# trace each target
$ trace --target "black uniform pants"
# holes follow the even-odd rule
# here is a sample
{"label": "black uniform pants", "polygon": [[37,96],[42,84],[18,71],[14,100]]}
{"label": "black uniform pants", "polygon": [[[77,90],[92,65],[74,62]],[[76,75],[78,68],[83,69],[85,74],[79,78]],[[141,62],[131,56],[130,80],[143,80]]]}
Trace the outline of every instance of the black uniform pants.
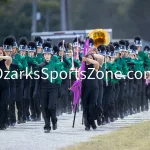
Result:
{"label": "black uniform pants", "polygon": [[16,92],[16,85],[15,80],[11,79],[9,80],[10,88],[10,92],[8,104],[9,105],[8,110],[9,119],[9,123],[16,123],[16,119],[15,106]]}
{"label": "black uniform pants", "polygon": [[45,123],[45,128],[51,128],[50,125],[50,118],[52,122],[54,124],[58,123],[57,122],[56,111],[56,106],[58,95],[57,86],[53,87],[49,87],[49,85],[45,85],[45,87],[42,87],[40,94],[42,108],[42,112]]}
{"label": "black uniform pants", "polygon": [[134,103],[134,97],[133,92],[135,92],[134,89],[134,80],[132,79],[133,80],[129,80],[129,91],[128,104],[129,110],[131,111],[133,107]]}
{"label": "black uniform pants", "polygon": [[124,82],[124,110],[123,110],[125,114],[127,113],[129,106],[128,100],[129,98],[129,79],[125,79]]}
{"label": "black uniform pants", "polygon": [[[67,107],[67,111],[71,113],[72,112],[73,104],[74,95],[72,91],[70,90],[68,90],[68,98]],[[69,88],[71,88],[71,87],[75,81],[76,80],[69,80]]]}
{"label": "black uniform pants", "polygon": [[23,80],[20,79],[16,79],[16,104],[18,112],[17,111],[18,115],[17,113],[18,117],[18,120],[23,119]]}
{"label": "black uniform pants", "polygon": [[115,105],[115,118],[118,118],[119,116],[119,98],[118,100],[120,91],[120,86],[119,82],[115,84],[115,99],[114,97]]}
{"label": "black uniform pants", "polygon": [[104,90],[103,85],[103,80],[101,79],[98,80],[99,89],[97,102],[97,106],[99,111],[99,116],[102,116],[103,112],[102,103]]}
{"label": "black uniform pants", "polygon": [[61,99],[61,84],[57,84],[57,92],[58,94],[56,106],[57,110],[57,111],[58,116],[62,111],[60,110],[62,109],[61,106],[62,106]]}
{"label": "black uniform pants", "polygon": [[35,88],[35,85],[31,84],[30,87],[30,103],[31,117],[34,118],[39,118],[41,115],[40,100],[39,96],[37,97],[33,97],[33,93]]}
{"label": "black uniform pants", "polygon": [[0,127],[5,127],[6,124],[8,124],[8,102],[9,94],[10,90],[9,92],[9,87],[5,87],[7,88],[0,89]]}
{"label": "black uniform pants", "polygon": [[104,90],[103,105],[104,116],[107,120],[109,118],[107,117],[114,118],[115,116],[115,85],[113,84],[106,86],[106,83],[104,83]]}
{"label": "black uniform pants", "polygon": [[146,105],[146,81],[143,76],[142,80],[142,84],[141,97],[141,109],[143,112]]}
{"label": "black uniform pants", "polygon": [[66,113],[67,111],[68,95],[68,90],[69,86],[67,80],[66,82],[61,84],[61,100],[62,106],[61,104],[62,108],[62,112]]}
{"label": "black uniform pants", "polygon": [[125,85],[125,81],[123,79],[119,81],[120,90],[118,98],[119,112],[120,116],[122,116],[124,112],[124,93]]}
{"label": "black uniform pants", "polygon": [[150,85],[149,83],[146,87],[146,100],[145,109],[148,110],[149,110],[149,106],[150,94]]}
{"label": "black uniform pants", "polygon": [[23,83],[23,120],[27,120],[25,119],[28,118],[30,116],[29,107],[30,92],[30,84],[31,80],[30,82],[31,79],[28,79],[24,78]]}
{"label": "black uniform pants", "polygon": [[96,104],[97,102],[98,95],[99,89],[97,88],[84,88],[84,90],[82,92],[82,100],[83,110],[83,114],[85,126],[90,127],[90,125],[91,125],[95,124],[94,119],[95,121],[98,117],[98,112]]}
{"label": "black uniform pants", "polygon": [[141,104],[141,100],[142,96],[141,97],[142,91],[142,79],[137,79],[137,91],[138,89],[137,96],[137,110],[140,111]]}

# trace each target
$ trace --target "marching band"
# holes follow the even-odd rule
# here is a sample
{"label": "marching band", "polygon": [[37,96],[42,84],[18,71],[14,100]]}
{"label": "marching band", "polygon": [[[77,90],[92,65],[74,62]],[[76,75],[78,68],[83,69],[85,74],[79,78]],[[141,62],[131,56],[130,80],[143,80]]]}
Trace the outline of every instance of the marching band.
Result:
{"label": "marching band", "polygon": [[[5,130],[11,126],[15,126],[16,123],[21,124],[30,121],[41,121],[41,117],[43,118],[45,123],[44,128],[44,133],[49,133],[51,129],[56,130],[57,128],[57,116],[62,115],[62,113],[66,113],[70,114],[83,109],[83,122],[87,131],[91,128],[95,130],[98,126],[113,122],[119,118],[123,119],[125,116],[134,114],[149,110],[150,86],[149,78],[150,64],[150,47],[148,46],[142,47],[142,39],[138,36],[134,36],[134,43],[130,43],[126,40],[122,40],[112,43],[109,38],[108,34],[102,30],[98,31],[94,30],[84,42],[79,37],[75,38],[72,43],[66,43],[65,40],[60,41],[57,45],[52,45],[51,38],[43,41],[41,37],[35,37],[33,41],[29,41],[24,37],[20,38],[18,45],[14,36],[9,36],[4,39],[3,43],[3,47],[0,47],[0,111],[0,130]],[[77,80],[81,80],[81,89],[80,100],[76,106],[74,105],[74,101],[76,94],[71,88]],[[81,71],[84,65],[84,72],[83,76],[86,78],[80,79]],[[97,78],[97,74],[99,71],[99,78]],[[111,75],[107,72],[112,71]],[[88,46],[86,45],[86,41],[88,41]],[[85,47],[88,51],[85,53]],[[71,71],[71,79],[69,77]],[[130,71],[130,79],[128,76]],[[6,80],[5,76],[9,76]],[[145,72],[147,72],[146,76],[145,78]]]}

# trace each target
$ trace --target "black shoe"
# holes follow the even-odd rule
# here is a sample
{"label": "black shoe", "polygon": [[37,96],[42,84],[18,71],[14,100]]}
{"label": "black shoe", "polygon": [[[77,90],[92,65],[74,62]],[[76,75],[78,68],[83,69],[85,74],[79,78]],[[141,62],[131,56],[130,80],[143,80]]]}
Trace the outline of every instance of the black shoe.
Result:
{"label": "black shoe", "polygon": [[120,114],[120,118],[123,119],[124,119],[124,115],[122,114]]}
{"label": "black shoe", "polygon": [[91,125],[93,130],[96,130],[97,128],[98,127],[94,124]]}
{"label": "black shoe", "polygon": [[36,121],[37,120],[36,117],[31,115],[31,121]]}
{"label": "black shoe", "polygon": [[41,117],[39,117],[35,120],[37,121],[41,121]]}
{"label": "black shoe", "polygon": [[110,122],[114,122],[116,120],[114,118],[110,118]]}
{"label": "black shoe", "polygon": [[15,123],[10,123],[10,127],[14,127],[15,125]]}
{"label": "black shoe", "polygon": [[0,130],[6,130],[6,127],[4,126],[0,126]]}
{"label": "black shoe", "polygon": [[86,131],[89,131],[90,129],[89,125],[88,127],[87,125],[85,128]]}
{"label": "black shoe", "polygon": [[145,109],[145,111],[148,111],[149,109],[150,108],[146,106]]}
{"label": "black shoe", "polygon": [[105,123],[110,123],[108,116],[106,119],[105,117]]}
{"label": "black shoe", "polygon": [[45,134],[46,133],[50,133],[50,129],[44,129]]}
{"label": "black shoe", "polygon": [[105,125],[105,119],[106,118],[102,117],[102,125]]}
{"label": "black shoe", "polygon": [[97,120],[97,124],[98,126],[102,125],[102,121],[101,118],[98,118]]}
{"label": "black shoe", "polygon": [[19,124],[23,123],[25,122],[21,119],[20,119],[16,122]]}
{"label": "black shoe", "polygon": [[26,117],[26,121],[28,122],[31,121],[30,115],[29,117]]}
{"label": "black shoe", "polygon": [[67,111],[64,107],[63,112],[63,113],[67,113]]}
{"label": "black shoe", "polygon": [[53,130],[56,130],[57,128],[57,124],[54,124],[53,126]]}
{"label": "black shoe", "polygon": [[141,109],[142,112],[144,112],[144,106],[142,106]]}
{"label": "black shoe", "polygon": [[45,126],[44,127],[44,132],[46,133],[50,133],[51,127]]}

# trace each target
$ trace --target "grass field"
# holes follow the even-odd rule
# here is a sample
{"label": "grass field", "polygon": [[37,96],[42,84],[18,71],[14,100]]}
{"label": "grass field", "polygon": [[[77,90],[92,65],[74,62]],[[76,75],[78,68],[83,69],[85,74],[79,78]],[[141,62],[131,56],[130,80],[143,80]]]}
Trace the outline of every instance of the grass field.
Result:
{"label": "grass field", "polygon": [[71,146],[60,150],[150,150],[150,121],[145,121],[145,122],[138,124],[133,125],[122,128],[120,130],[112,132],[109,134],[94,137],[87,142],[84,142],[77,145]]}

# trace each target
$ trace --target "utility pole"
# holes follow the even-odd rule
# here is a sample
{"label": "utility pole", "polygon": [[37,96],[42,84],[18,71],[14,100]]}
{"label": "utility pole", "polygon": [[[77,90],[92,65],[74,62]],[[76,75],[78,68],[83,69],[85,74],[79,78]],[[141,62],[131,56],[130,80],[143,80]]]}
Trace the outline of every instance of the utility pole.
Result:
{"label": "utility pole", "polygon": [[67,0],[67,15],[68,19],[67,17],[68,23],[68,29],[71,30],[73,29],[72,21],[72,17],[71,4],[71,0]]}
{"label": "utility pole", "polygon": [[32,30],[31,28],[32,33],[35,32],[36,32],[36,28],[37,24],[36,25],[37,22],[36,21],[37,15],[36,17],[37,13],[37,0],[32,0]]}
{"label": "utility pole", "polygon": [[61,1],[60,5],[61,3],[60,8],[61,6],[61,29],[62,31],[66,31],[67,30],[66,19],[66,0],[59,0]]}

